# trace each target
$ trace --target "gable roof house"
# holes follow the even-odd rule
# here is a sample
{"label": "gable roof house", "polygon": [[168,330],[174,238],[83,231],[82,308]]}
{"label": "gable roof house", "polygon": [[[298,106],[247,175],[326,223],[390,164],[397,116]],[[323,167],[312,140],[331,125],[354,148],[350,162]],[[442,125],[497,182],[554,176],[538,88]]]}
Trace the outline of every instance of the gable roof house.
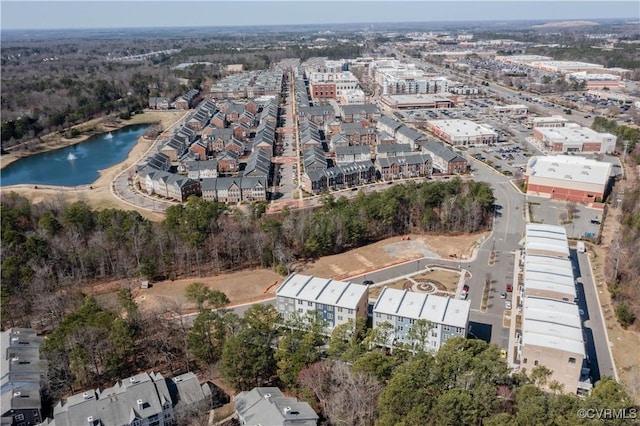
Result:
{"label": "gable roof house", "polygon": [[328,121],[335,118],[335,112],[332,106],[328,105],[329,106],[304,106],[298,108],[298,113],[300,118],[305,118],[317,124],[323,125]]}
{"label": "gable roof house", "polygon": [[0,362],[0,402],[1,424],[14,426],[39,424],[42,420],[41,383],[46,373],[46,361],[40,359],[40,347],[45,338],[37,336],[34,330],[25,328],[11,328],[0,333],[0,346],[3,352]]}
{"label": "gable roof house", "polygon": [[211,403],[212,390],[209,384],[200,384],[195,374],[190,372],[171,379],[166,379],[159,373],[141,373],[118,382],[113,387],[102,390],[97,389],[70,396],[65,402],[60,401],[54,408],[54,418],[46,424],[53,426],[73,426],[84,425],[95,426],[150,425],[174,424],[176,420],[174,408],[183,404],[187,406],[204,402]]}
{"label": "gable roof house", "polygon": [[404,144],[397,144],[393,143],[395,144],[381,145],[376,146],[376,157],[385,158],[393,157],[408,154],[411,152],[411,146]]}
{"label": "gable roof house", "polygon": [[328,185],[327,181],[327,177],[325,173],[325,169],[313,169],[311,170],[305,170],[302,176],[302,184],[305,191],[313,194],[317,194],[327,189]]}
{"label": "gable roof house", "polygon": [[186,122],[186,126],[198,131],[202,130],[208,123],[210,119],[209,115],[204,111],[197,111],[188,118]]}
{"label": "gable roof house", "polygon": [[327,167],[327,160],[323,152],[320,148],[316,147],[312,147],[303,151],[303,163],[305,171],[321,170],[325,170]]}
{"label": "gable roof house", "polygon": [[187,176],[191,179],[195,180],[199,180],[205,178],[214,178],[218,176],[217,164],[217,160],[207,160],[203,161],[190,161],[185,163],[185,167],[187,171]]}
{"label": "gable roof house", "polygon": [[433,160],[433,167],[441,173],[450,174],[460,174],[466,172],[468,161],[449,147],[439,142],[431,140],[428,140],[420,143],[422,151],[429,154]]}
{"label": "gable roof house", "polygon": [[403,124],[395,120],[389,116],[381,116],[376,125],[377,129],[390,135],[394,137],[396,132]]}
{"label": "gable roof house", "polygon": [[209,152],[208,146],[207,142],[201,139],[189,146],[189,152],[196,154],[197,158],[200,160],[206,160]]}
{"label": "gable roof house", "polygon": [[317,426],[319,417],[307,402],[299,402],[296,398],[290,397],[285,397],[278,387],[257,387],[250,391],[240,392],[234,399],[234,403],[237,415],[241,425],[248,426]]}
{"label": "gable roof house", "polygon": [[341,133],[345,135],[348,139],[351,145],[375,145],[377,142],[377,132],[375,128],[368,127],[364,127],[359,123],[342,123],[341,129]]}
{"label": "gable roof house", "polygon": [[380,111],[377,105],[373,104],[353,104],[349,105],[341,105],[341,116],[343,121],[352,123],[355,122],[359,122],[364,120],[369,121],[374,121],[380,119]]}
{"label": "gable roof house", "polygon": [[342,147],[347,147],[349,146],[349,142],[348,138],[344,135],[338,133],[331,137],[329,144],[329,149],[331,152],[335,152],[337,148]]}
{"label": "gable roof house", "polygon": [[176,99],[175,104],[175,108],[184,110],[192,108],[197,100],[199,94],[199,90],[195,89],[191,89],[186,93]]}
{"label": "gable roof house", "polygon": [[243,172],[243,176],[256,177],[263,177],[267,182],[270,178],[271,162],[271,157],[266,151],[258,149],[250,154],[247,164]]}
{"label": "gable roof house", "polygon": [[150,109],[163,110],[168,110],[170,105],[169,102],[168,98],[164,97],[150,97],[148,102],[148,106]]}
{"label": "gable roof house", "polygon": [[236,173],[239,169],[239,158],[238,154],[232,151],[222,151],[217,157],[216,159],[218,163],[218,171],[221,173]]}
{"label": "gable roof house", "polygon": [[184,176],[154,169],[146,166],[140,173],[140,182],[141,188],[150,194],[154,194],[158,195],[181,202],[186,201],[189,196],[194,195],[198,196],[202,194],[199,182]]}
{"label": "gable roof house", "polygon": [[186,142],[187,138],[185,136],[175,135],[160,149],[160,152],[164,154],[173,162],[177,161],[186,151],[188,146]]}
{"label": "gable roof house", "polygon": [[335,149],[336,159],[337,164],[350,163],[360,161],[364,161],[371,160],[371,150],[369,146],[365,145],[358,145],[360,146],[355,146],[339,147]]}
{"label": "gable roof house", "polygon": [[417,147],[419,142],[425,141],[427,140],[427,136],[420,132],[414,129],[404,125],[396,130],[395,136],[398,143],[403,144],[408,144],[414,151]]}

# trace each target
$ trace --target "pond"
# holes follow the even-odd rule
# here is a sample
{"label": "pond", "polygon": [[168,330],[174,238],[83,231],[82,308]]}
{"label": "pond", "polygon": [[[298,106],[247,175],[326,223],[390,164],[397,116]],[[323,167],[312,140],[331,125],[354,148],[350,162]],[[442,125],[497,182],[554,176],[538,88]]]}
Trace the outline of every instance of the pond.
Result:
{"label": "pond", "polygon": [[137,144],[138,140],[150,126],[150,123],[125,127],[119,130],[94,136],[84,142],[64,148],[37,154],[17,160],[0,170],[0,185],[4,186],[22,184],[68,186],[89,185],[98,179],[100,170],[106,169],[125,160],[133,147]]}

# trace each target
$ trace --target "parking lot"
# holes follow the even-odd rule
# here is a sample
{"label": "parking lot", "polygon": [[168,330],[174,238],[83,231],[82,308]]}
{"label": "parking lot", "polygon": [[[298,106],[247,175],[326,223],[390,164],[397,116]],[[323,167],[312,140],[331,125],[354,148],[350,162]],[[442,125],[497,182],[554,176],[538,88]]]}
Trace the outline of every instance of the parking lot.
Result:
{"label": "parking lot", "polygon": [[535,197],[528,197],[529,209],[531,216],[530,220],[533,222],[564,226],[567,231],[568,237],[576,239],[597,237],[600,231],[603,211],[598,209],[591,209],[583,205],[554,200],[542,199]]}

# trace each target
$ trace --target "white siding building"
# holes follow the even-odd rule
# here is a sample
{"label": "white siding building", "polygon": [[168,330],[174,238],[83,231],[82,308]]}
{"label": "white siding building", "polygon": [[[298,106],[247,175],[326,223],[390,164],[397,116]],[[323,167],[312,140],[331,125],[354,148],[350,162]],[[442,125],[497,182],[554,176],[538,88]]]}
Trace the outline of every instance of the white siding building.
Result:
{"label": "white siding building", "polygon": [[446,340],[452,337],[466,337],[470,310],[470,301],[462,300],[395,289],[384,288],[373,308],[373,327],[376,328],[385,322],[393,325],[393,331],[389,337],[388,348],[398,344],[407,344],[411,345],[417,343],[409,338],[409,333],[418,319],[427,320],[432,326],[425,349],[436,352]]}
{"label": "white siding building", "polygon": [[338,325],[346,323],[351,320],[355,323],[357,317],[367,319],[368,287],[364,285],[298,274],[292,274],[280,285],[276,293],[277,310],[285,320],[289,319],[294,312],[303,317],[310,311],[314,311],[318,313],[326,325],[328,334]]}

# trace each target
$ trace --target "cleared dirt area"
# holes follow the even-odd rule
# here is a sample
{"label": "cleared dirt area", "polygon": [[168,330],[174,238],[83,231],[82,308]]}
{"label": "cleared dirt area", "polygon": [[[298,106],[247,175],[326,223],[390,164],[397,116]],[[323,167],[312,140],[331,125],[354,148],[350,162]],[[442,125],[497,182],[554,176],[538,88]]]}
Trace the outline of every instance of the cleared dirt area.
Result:
{"label": "cleared dirt area", "polygon": [[419,258],[426,256],[433,257],[448,258],[450,254],[455,254],[462,259],[471,257],[473,250],[489,233],[481,233],[472,235],[450,236],[412,235],[402,237],[394,237],[338,255],[329,256],[301,265],[295,269],[304,274],[337,279],[344,279],[399,262]]}
{"label": "cleared dirt area", "polygon": [[[483,234],[454,237],[411,236],[411,240],[400,240],[401,237],[392,238],[338,255],[321,258],[310,264],[300,266],[297,272],[322,277],[341,279],[422,256],[415,252],[416,243],[420,242],[422,249],[438,253],[450,253],[453,249],[458,253],[466,253],[470,254],[475,243]],[[274,297],[277,286],[284,279],[272,270],[254,269],[207,277],[195,277],[172,281],[155,282],[150,289],[141,289],[139,281],[131,283],[133,295],[141,308],[147,310],[156,310],[163,307],[179,307],[184,311],[195,309],[195,305],[188,302],[184,296],[185,287],[194,282],[203,282],[210,288],[224,292],[233,304],[240,304]],[[119,289],[127,286],[127,281],[121,280],[93,286],[93,290],[102,304],[112,307],[117,306],[116,294]],[[457,283],[458,273],[439,270],[421,275],[420,277],[428,275],[434,279],[453,286],[453,292]],[[403,250],[398,247],[397,242],[406,242],[409,249]],[[390,252],[395,255],[389,255],[389,245],[393,248]]]}

